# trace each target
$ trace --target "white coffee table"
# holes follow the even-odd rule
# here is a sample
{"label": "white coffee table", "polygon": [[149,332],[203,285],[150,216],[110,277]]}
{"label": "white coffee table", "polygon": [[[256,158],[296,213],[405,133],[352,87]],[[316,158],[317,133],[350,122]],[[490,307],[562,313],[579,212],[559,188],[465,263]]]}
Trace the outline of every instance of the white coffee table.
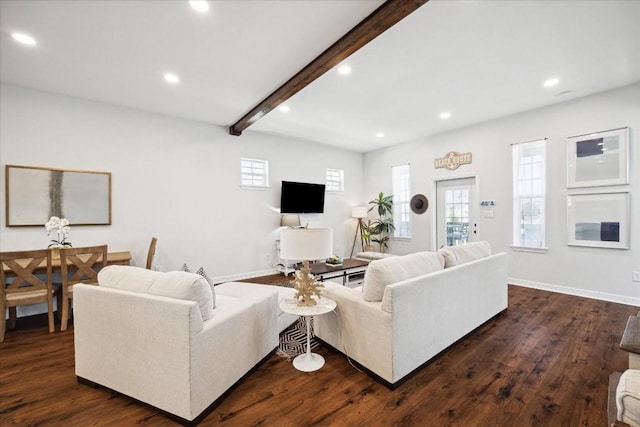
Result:
{"label": "white coffee table", "polygon": [[336,307],[336,301],[322,297],[317,300],[318,304],[314,306],[298,306],[296,300],[284,300],[280,302],[280,307],[284,312],[305,317],[307,332],[307,344],[306,353],[299,355],[294,359],[293,364],[296,369],[305,372],[312,372],[321,368],[325,362],[324,358],[320,355],[311,352],[310,347],[310,316],[321,315],[333,311]]}

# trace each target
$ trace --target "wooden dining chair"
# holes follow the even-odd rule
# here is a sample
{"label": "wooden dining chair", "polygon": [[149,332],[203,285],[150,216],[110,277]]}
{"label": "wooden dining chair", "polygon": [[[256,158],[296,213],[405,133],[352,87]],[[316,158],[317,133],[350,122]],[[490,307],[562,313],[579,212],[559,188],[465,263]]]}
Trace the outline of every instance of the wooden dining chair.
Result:
{"label": "wooden dining chair", "polygon": [[157,242],[157,238],[156,237],[152,237],[149,248],[146,263],[146,269],[152,269],[154,255],[155,255],[156,246]]}
{"label": "wooden dining chair", "polygon": [[[16,306],[46,302],[48,306],[48,312],[49,332],[55,332],[53,300],[54,289],[52,285],[52,266],[51,251],[47,249],[41,250],[0,252],[0,285],[0,312],[2,316],[0,324],[0,342],[4,341],[6,326],[6,309],[9,308],[9,329],[15,328],[17,315]],[[43,280],[36,275],[36,271],[43,263],[46,268],[46,278]]]}
{"label": "wooden dining chair", "polygon": [[62,280],[62,301],[61,324],[61,331],[66,331],[70,314],[70,302],[73,297],[73,286],[78,283],[91,284],[97,284],[97,275],[100,269],[107,265],[107,245],[102,245],[98,246],[73,248],[60,248],[60,257]]}

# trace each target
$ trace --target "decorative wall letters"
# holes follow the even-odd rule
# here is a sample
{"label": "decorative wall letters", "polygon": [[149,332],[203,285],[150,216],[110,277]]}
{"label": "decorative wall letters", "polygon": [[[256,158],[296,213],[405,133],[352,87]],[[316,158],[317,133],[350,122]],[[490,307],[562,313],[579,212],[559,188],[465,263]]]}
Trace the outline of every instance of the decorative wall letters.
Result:
{"label": "decorative wall letters", "polygon": [[460,165],[472,163],[472,153],[468,152],[469,153],[448,152],[443,158],[439,158],[434,160],[434,168],[445,168],[449,170],[453,170],[457,169]]}

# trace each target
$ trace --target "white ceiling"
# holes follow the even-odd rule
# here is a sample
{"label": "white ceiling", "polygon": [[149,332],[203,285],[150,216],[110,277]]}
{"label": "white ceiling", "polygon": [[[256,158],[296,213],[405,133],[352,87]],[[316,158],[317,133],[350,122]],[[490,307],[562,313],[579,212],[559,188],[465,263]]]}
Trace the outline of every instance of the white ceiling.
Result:
{"label": "white ceiling", "polygon": [[[472,1],[432,0],[346,60],[354,71],[345,77],[332,70],[289,100],[290,112],[273,111],[244,132],[259,131],[295,137],[364,152],[488,120],[576,98],[640,81],[640,0]],[[159,1],[43,0],[0,0],[0,81],[8,83],[227,126],[236,121],[380,5],[382,0],[210,1],[211,9],[205,16],[195,13],[184,0]],[[17,30],[36,37],[38,45],[27,48],[16,43],[9,35]],[[162,76],[168,70],[180,75],[181,83],[175,86],[166,85]],[[543,88],[544,79],[559,77],[559,86]],[[452,112],[449,120],[438,119],[442,111]],[[384,132],[385,138],[376,138],[375,133]]]}

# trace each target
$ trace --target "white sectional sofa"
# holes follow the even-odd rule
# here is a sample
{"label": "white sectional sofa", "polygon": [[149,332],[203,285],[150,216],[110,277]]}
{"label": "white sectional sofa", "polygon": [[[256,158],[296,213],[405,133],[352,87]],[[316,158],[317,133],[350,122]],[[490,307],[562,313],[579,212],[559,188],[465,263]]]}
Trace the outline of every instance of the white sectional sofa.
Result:
{"label": "white sectional sofa", "polygon": [[212,287],[199,274],[180,272],[161,273],[134,267],[111,266],[103,269],[98,276],[99,286],[78,285],[74,286],[74,318],[76,374],[80,382],[102,385],[160,409],[183,424],[197,424],[230,388],[278,347],[278,288],[235,282]]}
{"label": "white sectional sofa", "polygon": [[314,330],[317,337],[357,362],[389,387],[395,387],[412,372],[469,333],[507,308],[507,265],[505,253],[491,255],[487,242],[479,242],[459,247],[442,249],[438,252],[423,252],[372,261],[366,271],[363,288],[349,288],[333,282],[326,282],[322,295],[337,301],[336,312],[314,318]]}

